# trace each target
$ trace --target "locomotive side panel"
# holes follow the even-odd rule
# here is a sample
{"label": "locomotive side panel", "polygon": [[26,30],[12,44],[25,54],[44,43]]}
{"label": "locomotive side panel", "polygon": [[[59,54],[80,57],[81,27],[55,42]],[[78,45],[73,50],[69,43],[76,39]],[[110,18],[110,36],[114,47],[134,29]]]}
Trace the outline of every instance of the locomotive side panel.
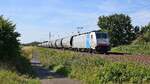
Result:
{"label": "locomotive side panel", "polygon": [[90,35],[88,34],[83,34],[81,35],[80,35],[73,37],[73,46],[71,47],[76,48],[90,48]]}
{"label": "locomotive side panel", "polygon": [[84,47],[90,49],[91,47],[91,41],[90,34],[86,34],[86,47]]}

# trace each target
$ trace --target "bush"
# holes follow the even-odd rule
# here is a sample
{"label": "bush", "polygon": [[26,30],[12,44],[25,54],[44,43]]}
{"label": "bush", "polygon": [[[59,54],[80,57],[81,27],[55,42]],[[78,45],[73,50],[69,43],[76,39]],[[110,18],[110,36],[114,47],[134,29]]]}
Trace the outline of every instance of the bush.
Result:
{"label": "bush", "polygon": [[117,83],[122,84],[123,82],[127,82],[132,83],[141,84],[146,81],[149,81],[150,72],[150,68],[147,68],[144,66],[139,65],[131,63],[126,63],[117,62],[110,64],[106,64],[106,67],[105,65],[102,71],[101,79],[102,83],[106,83],[112,81],[113,83]]}
{"label": "bush", "polygon": [[3,16],[0,16],[0,61],[4,61],[5,62],[14,60],[17,56],[20,56],[20,50],[19,43],[17,39],[18,36],[19,38],[20,34],[17,32],[15,32],[15,24],[14,24],[10,21],[9,20],[4,18]]}
{"label": "bush", "polygon": [[71,71],[69,67],[62,65],[58,65],[56,66],[52,69],[56,72],[65,76],[68,76],[70,74],[70,70]]}
{"label": "bush", "polygon": [[54,67],[52,69],[57,72],[62,73],[67,76],[73,78],[81,80],[86,84],[117,84],[115,83],[122,84],[122,83],[128,84],[137,83],[135,84],[148,83],[150,80],[150,67],[141,64],[126,62],[127,63],[119,62],[114,62],[103,59],[99,56],[94,55],[94,56],[81,54],[79,53],[68,51],[62,51],[50,49],[42,48],[38,48],[38,49],[40,52],[40,59],[42,63],[46,66],[50,66]]}
{"label": "bush", "polygon": [[150,37],[149,39],[150,35],[150,23],[147,25],[142,27],[140,33],[139,37],[134,41],[133,42],[132,44],[139,44],[146,43],[150,42]]}
{"label": "bush", "polygon": [[32,67],[29,60],[25,57],[23,56],[18,57],[16,58],[14,63],[12,64],[15,64],[16,69],[19,73],[24,74],[35,77],[36,75],[32,68]]}
{"label": "bush", "polygon": [[3,16],[0,16],[0,62],[6,63],[6,64],[10,65],[10,66],[15,68],[18,72],[26,74],[30,74],[33,73],[29,60],[25,57],[22,56],[21,51],[20,44],[18,38],[21,35],[17,32],[15,32],[15,27],[16,25],[12,23],[13,22],[9,20],[4,18]]}
{"label": "bush", "polygon": [[100,77],[99,77],[101,69],[102,66],[103,68],[104,62],[104,61],[98,57],[78,57],[78,59],[74,60],[73,61],[71,65],[71,71],[70,76],[71,78],[75,78],[81,80],[82,80],[86,83],[84,84],[98,84],[100,81]]}

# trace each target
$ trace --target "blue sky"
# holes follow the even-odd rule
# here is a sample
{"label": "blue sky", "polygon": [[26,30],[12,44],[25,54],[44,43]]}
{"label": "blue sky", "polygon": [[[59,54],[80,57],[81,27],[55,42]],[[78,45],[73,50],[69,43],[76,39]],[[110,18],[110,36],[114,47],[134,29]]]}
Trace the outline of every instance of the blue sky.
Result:
{"label": "blue sky", "polygon": [[100,0],[1,0],[0,7],[0,15],[3,15],[13,21],[17,26],[16,25],[16,30],[21,33],[21,37],[20,38],[21,42],[25,43],[33,41],[39,41],[48,40],[48,33],[51,32],[52,34],[52,39],[55,39],[61,37],[67,36],[77,32],[77,27],[83,27],[85,28],[81,31],[84,32],[99,29],[97,25],[98,17],[102,15],[108,15],[116,13],[121,13],[128,14],[132,19],[132,24],[135,25],[147,25],[150,20],[150,0]]}

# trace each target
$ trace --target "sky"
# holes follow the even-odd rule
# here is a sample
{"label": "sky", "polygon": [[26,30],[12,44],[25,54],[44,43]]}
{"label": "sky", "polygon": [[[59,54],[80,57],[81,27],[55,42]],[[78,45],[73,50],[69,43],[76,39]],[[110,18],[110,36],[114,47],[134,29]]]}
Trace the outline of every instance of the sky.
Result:
{"label": "sky", "polygon": [[16,24],[16,31],[20,33],[21,33],[21,37],[19,38],[21,43],[26,43],[34,41],[44,41],[49,39],[49,32],[51,32],[51,39],[55,39],[67,36],[74,34],[76,34],[78,30],[77,28],[79,27],[83,27],[83,29],[79,31],[84,32],[95,30],[98,30],[99,28],[97,25],[99,15],[100,16],[105,15],[109,15],[117,13],[122,13],[130,16],[132,21],[132,23],[135,27],[135,25],[143,26],[149,23],[150,21],[150,0],[1,0],[0,7],[0,15],[4,15],[7,19],[8,18]]}

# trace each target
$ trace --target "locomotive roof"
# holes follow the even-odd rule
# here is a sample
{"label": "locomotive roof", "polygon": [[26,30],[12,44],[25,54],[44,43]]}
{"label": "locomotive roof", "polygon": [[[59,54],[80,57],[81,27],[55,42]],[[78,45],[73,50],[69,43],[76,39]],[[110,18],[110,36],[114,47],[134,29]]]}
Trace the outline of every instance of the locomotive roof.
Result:
{"label": "locomotive roof", "polygon": [[[70,37],[74,37],[79,35],[88,34],[92,32],[100,32],[107,33],[100,30],[93,30],[93,31],[82,33],[70,36]],[[46,42],[42,42],[45,43],[49,41],[44,41]],[[57,39],[54,41],[58,40],[60,39]],[[64,38],[59,38],[62,39]]]}
{"label": "locomotive roof", "polygon": [[[103,31],[98,30],[94,30],[94,31],[87,32],[75,35],[72,36],[84,35],[82,34],[88,34],[92,32],[101,32]],[[106,33],[106,32],[102,32],[104,33]]]}

